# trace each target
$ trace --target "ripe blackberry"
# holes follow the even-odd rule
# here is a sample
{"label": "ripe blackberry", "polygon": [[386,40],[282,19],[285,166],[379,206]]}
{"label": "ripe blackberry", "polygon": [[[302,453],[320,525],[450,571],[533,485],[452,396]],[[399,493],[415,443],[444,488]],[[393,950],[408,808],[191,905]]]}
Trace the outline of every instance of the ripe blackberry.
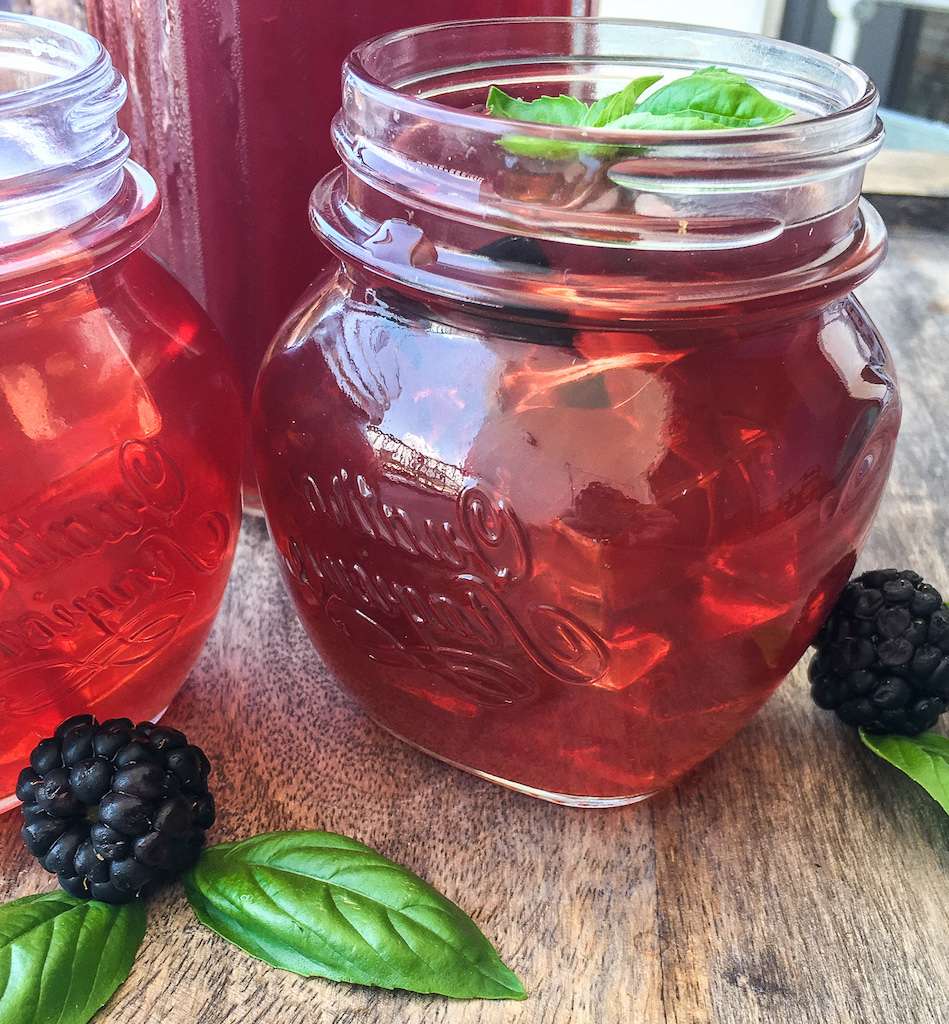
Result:
{"label": "ripe blackberry", "polygon": [[497,262],[527,265],[542,269],[550,269],[551,264],[537,240],[529,237],[514,235],[500,236],[493,241],[480,247],[475,252]]}
{"label": "ripe blackberry", "polygon": [[[569,347],[575,342],[575,331],[559,324],[565,324],[570,318],[563,312],[547,311],[539,321],[537,311],[526,307],[508,306],[505,310],[505,324],[496,324],[497,330],[505,330],[518,340],[555,347]],[[551,264],[540,243],[535,238],[517,235],[502,236],[474,250],[474,255],[485,257],[500,265],[500,270],[522,270],[542,272],[551,270]]]}
{"label": "ripe blackberry", "polygon": [[876,733],[898,733],[911,736],[932,728],[949,703],[949,612],[940,593],[911,570],[883,569],[865,573],[848,584],[814,643],[817,652],[808,667],[812,697],[821,708],[835,711],[843,722]]}
{"label": "ripe blackberry", "polygon": [[19,777],[16,794],[21,801],[24,826],[20,833],[29,850],[71,895],[120,904],[150,893],[161,883],[190,868],[197,859],[216,812],[206,781],[212,768],[203,752],[179,731],[145,722],[135,726],[130,719],[112,719],[99,724],[92,715],[78,715],[63,722],[52,737],[40,741]]}

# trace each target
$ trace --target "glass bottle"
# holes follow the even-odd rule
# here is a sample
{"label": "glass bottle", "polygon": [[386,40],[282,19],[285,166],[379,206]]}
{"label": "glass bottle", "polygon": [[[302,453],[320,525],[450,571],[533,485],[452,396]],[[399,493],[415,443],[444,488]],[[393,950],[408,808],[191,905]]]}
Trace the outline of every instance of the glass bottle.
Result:
{"label": "glass bottle", "polygon": [[[881,142],[875,86],[856,68],[783,42],[716,31],[630,22],[534,20],[436,26],[377,39],[355,50],[345,66],[343,104],[333,135],[343,162],[312,193],[311,220],[337,259],[292,313],[267,356],[258,381],[253,417],[258,480],[287,584],[311,638],[341,682],[386,729],[446,761],[529,794],[580,807],[627,803],[673,783],[745,725],[801,656],[853,568],[886,482],[901,417],[897,385],[888,350],[852,292],[883,258],[886,231],[860,193],[863,168]],[[784,125],[746,131],[626,133],[499,121],[483,113],[487,88],[496,82],[523,98],[564,93],[591,101],[646,73],[680,74],[711,64],[737,69],[799,116]]]}
{"label": "glass bottle", "polygon": [[0,13],[0,810],[12,806],[15,781],[33,746],[62,720],[77,713],[149,719],[160,715],[184,680],[207,636],[226,582],[239,526],[239,451],[232,434],[241,412],[236,374],[222,341],[199,306],[173,277],[141,249],[158,217],[160,202],[153,179],[129,158],[128,140],[115,121],[126,88],[100,44],[85,33],[42,19]]}
{"label": "glass bottle", "polygon": [[[327,127],[340,104],[340,64],[359,41],[411,25],[457,17],[578,13],[586,0],[413,0],[411,4],[360,0],[344,5],[326,0],[173,0],[159,4],[142,0],[88,0],[91,30],[104,41],[131,87],[131,99],[121,119],[132,140],[133,155],[156,175],[164,197],[165,210],[149,245],[203,304],[237,356],[247,404],[263,353],[285,314],[326,260],[326,254],[308,228],[305,210],[313,184],[337,162]],[[249,468],[245,480],[245,506],[257,508],[256,486]]]}

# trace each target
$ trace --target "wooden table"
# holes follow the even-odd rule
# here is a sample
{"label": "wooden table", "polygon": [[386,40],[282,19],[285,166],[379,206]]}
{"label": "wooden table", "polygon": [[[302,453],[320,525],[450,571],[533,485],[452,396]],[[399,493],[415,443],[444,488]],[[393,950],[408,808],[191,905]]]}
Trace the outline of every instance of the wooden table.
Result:
{"label": "wooden table", "polygon": [[[105,1024],[421,1024],[935,1024],[949,1011],[949,821],[915,785],[874,758],[809,700],[801,665],[744,733],[678,787],[638,806],[604,812],[565,810],[516,795],[458,772],[401,745],[368,721],[336,690],[304,635],[281,588],[262,524],[247,520],[230,588],[206,653],[167,717],[205,747],[215,764],[220,814],[214,837],[224,840],[289,826],[327,828],[365,840],[430,880],[474,916],[533,994],[526,1003],[461,1003],[306,980],[269,969],[198,926],[177,887],[152,904],[149,933],[130,979],[98,1020]],[[906,564],[927,569],[935,581],[949,587],[949,371],[949,240],[933,228],[945,225],[945,207],[930,200],[884,204],[892,229],[891,257],[861,295],[895,351],[907,410],[894,473],[864,561],[868,564]],[[14,814],[0,821],[0,899],[49,889],[49,877],[25,855]]]}

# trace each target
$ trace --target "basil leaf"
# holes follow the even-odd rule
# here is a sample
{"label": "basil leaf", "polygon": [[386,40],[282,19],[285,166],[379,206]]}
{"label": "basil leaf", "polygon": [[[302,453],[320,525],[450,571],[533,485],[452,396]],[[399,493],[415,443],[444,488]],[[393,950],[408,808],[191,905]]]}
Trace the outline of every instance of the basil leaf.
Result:
{"label": "basil leaf", "polygon": [[[544,97],[531,101],[516,99],[494,85],[489,91],[486,106],[490,115],[533,123],[639,131],[703,131],[727,128],[750,128],[779,123],[793,114],[793,110],[766,97],[742,77],[722,67],[710,66],[667,84],[641,102],[638,97],[663,77],[659,75],[640,76],[622,89],[597,101],[590,107],[572,96]],[[606,159],[616,156],[622,148],[596,143],[567,142],[510,134],[498,141],[509,152],[516,155],[551,160],[570,159],[584,154]]]}
{"label": "basil leaf", "polygon": [[873,752],[902,771],[926,790],[949,815],[949,739],[934,733],[925,733],[915,737],[892,735],[871,735],[860,729],[861,741]]}
{"label": "basil leaf", "polygon": [[682,113],[659,115],[637,109],[609,125],[609,129],[624,129],[640,131],[703,131],[723,129],[729,126],[696,113]]}
{"label": "basil leaf", "polygon": [[575,97],[563,95],[556,97],[541,97],[532,101],[526,101],[511,96],[495,86],[491,86],[486,103],[487,110],[492,116],[533,123],[556,125],[583,125],[588,112],[587,105]]}
{"label": "basil leaf", "polygon": [[78,899],[60,892],[22,898],[0,906],[0,1021],[21,1024],[86,1024],[109,999],[128,976],[146,929],[146,907],[140,901],[120,906]]}
{"label": "basil leaf", "polygon": [[779,123],[792,115],[793,110],[766,97],[741,76],[720,67],[709,67],[669,83],[645,99],[636,110],[659,115],[694,115],[720,123],[724,127],[757,127]]}
{"label": "basil leaf", "polygon": [[510,154],[538,159],[558,160],[575,158],[582,153],[596,154],[600,152],[609,153],[614,151],[608,147],[582,143],[557,141],[513,134],[509,134],[497,141]]}
{"label": "basil leaf", "polygon": [[703,69],[697,71],[692,74],[700,74],[704,76],[739,77],[733,72],[722,66],[710,66]]}
{"label": "basil leaf", "polygon": [[584,123],[588,127],[603,127],[632,112],[640,95],[650,87],[661,79],[663,75],[650,75],[637,78],[630,82],[625,88],[598,100],[588,109]]}
{"label": "basil leaf", "polygon": [[463,998],[524,999],[527,993],[468,916],[421,879],[357,841],[331,832],[304,831],[272,833],[209,848],[185,878],[186,893],[199,920],[230,942],[271,965],[306,976],[319,976],[338,981]]}
{"label": "basil leaf", "polygon": [[[495,86],[491,86],[486,103],[487,110],[492,116],[532,123],[574,126],[583,125],[589,109],[586,104],[572,96],[542,97],[532,101],[526,101],[511,96]],[[581,144],[556,141],[512,134],[503,137],[499,142],[507,151],[515,155],[544,159],[562,159],[574,157],[585,148]]]}

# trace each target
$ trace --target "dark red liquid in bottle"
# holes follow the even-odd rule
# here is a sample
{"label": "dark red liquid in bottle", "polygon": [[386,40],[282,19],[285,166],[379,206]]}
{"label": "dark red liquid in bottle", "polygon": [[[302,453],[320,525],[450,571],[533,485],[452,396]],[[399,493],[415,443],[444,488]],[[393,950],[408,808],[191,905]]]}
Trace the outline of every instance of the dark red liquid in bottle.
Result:
{"label": "dark red liquid in bottle", "polygon": [[[133,143],[133,156],[154,174],[166,206],[150,246],[204,305],[239,359],[247,402],[264,352],[280,322],[328,257],[308,226],[307,200],[315,182],[339,162],[330,140],[330,122],[340,106],[340,67],[356,43],[391,30],[456,18],[578,13],[568,0],[420,0],[411,4],[358,0],[347,5],[321,0],[171,0],[164,4],[128,4],[126,0],[91,0],[88,6],[92,30],[103,40],[130,85],[131,99],[120,118]],[[254,503],[252,473],[245,482]]]}
{"label": "dark red liquid in bottle", "polygon": [[128,141],[115,122],[126,91],[102,46],[89,35],[52,21],[0,13],[0,386],[0,812],[14,805],[16,780],[36,744],[67,718],[79,714],[152,720],[163,713],[199,654],[223,594],[240,525],[240,448],[233,439],[242,417],[236,369],[210,319],[178,281],[142,248],[157,219],[161,203],[152,178],[128,159]]}
{"label": "dark red liquid in bottle", "polygon": [[437,756],[521,787],[566,797],[608,800],[645,794],[674,781],[740,729],[793,666],[851,570],[887,477],[900,409],[885,350],[857,304],[848,299],[793,319],[725,329],[699,324],[686,331],[571,330],[568,320],[519,338],[513,324],[458,322],[444,312],[365,291],[359,274],[327,284],[265,363],[259,386],[257,417],[261,492],[297,607],[321,654],[378,722]]}

